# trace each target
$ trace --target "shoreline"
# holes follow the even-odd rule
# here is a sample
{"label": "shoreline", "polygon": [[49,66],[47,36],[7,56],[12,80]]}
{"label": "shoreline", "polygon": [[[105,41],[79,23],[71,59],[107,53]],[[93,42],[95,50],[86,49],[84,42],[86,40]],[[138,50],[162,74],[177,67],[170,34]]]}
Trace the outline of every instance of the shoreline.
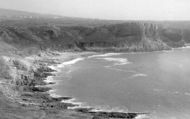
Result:
{"label": "shoreline", "polygon": [[[70,107],[67,108],[69,109],[77,111],[84,113],[97,114],[101,115],[105,114],[108,115],[114,113],[115,115],[119,115],[117,116],[119,117],[113,117],[115,118],[121,117],[120,118],[128,118],[127,115],[133,115],[133,118],[136,119],[143,119],[143,117],[147,117],[147,115],[148,113],[133,112],[128,112],[123,110],[119,110],[99,109],[95,107],[89,106],[83,106],[83,103],[81,102],[76,102],[74,97],[67,97],[70,98],[66,100],[62,100],[61,103],[68,103],[74,105]],[[56,71],[52,73],[56,75],[56,74],[61,72],[60,69],[66,66],[71,65],[72,65],[78,62],[87,59],[85,58],[101,57],[108,56],[112,56],[122,54],[120,53],[98,53],[98,54],[87,56],[71,58],[70,60],[66,61],[63,62],[59,64],[47,66],[52,69]],[[50,96],[54,98],[60,98],[65,96],[58,95],[54,92],[56,92],[52,87],[49,92]],[[50,85],[53,85],[57,83],[57,82],[53,80],[54,76],[48,76],[45,81],[46,82],[53,83]],[[122,117],[119,116],[123,115],[123,117]],[[48,79],[49,78],[51,79]]]}
{"label": "shoreline", "polygon": [[[7,63],[11,63],[11,69],[12,67],[15,71],[20,73],[16,73],[17,79],[11,79],[12,81],[5,84],[5,87],[9,90],[6,90],[0,87],[2,89],[1,91],[7,93],[8,95],[4,94],[7,99],[5,101],[11,101],[11,105],[14,105],[24,112],[25,111],[30,114],[35,115],[39,113],[38,118],[41,118],[41,114],[43,112],[42,117],[46,117],[46,119],[52,119],[57,118],[58,114],[61,117],[57,119],[61,119],[71,117],[67,119],[73,119],[75,114],[78,119],[107,119],[111,118],[122,119],[143,119],[150,113],[128,112],[124,112],[116,110],[105,110],[97,109],[96,107],[84,106],[79,102],[74,102],[76,98],[72,97],[58,95],[54,92],[51,91],[55,90],[50,86],[56,84],[56,81],[53,79],[59,71],[60,66],[71,65],[76,62],[93,55],[104,55],[108,53],[84,52],[65,52],[63,53],[49,53],[43,54],[39,56],[31,56],[23,58],[7,57],[9,59]],[[24,68],[29,62],[29,70]],[[15,66],[13,64],[16,60],[17,62]],[[12,108],[11,109],[16,107],[7,106]],[[0,91],[0,98],[2,96]],[[4,103],[8,105],[10,103]],[[25,113],[19,114],[24,115]],[[14,110],[18,110],[17,108]],[[1,98],[0,103],[1,105]],[[1,115],[1,109],[0,112]]]}
{"label": "shoreline", "polygon": [[[50,97],[59,100],[59,103],[68,105],[66,110],[70,110],[85,114],[92,116],[92,119],[94,119],[93,117],[97,118],[98,119],[104,119],[106,116],[106,119],[109,118],[119,118],[136,119],[140,119],[149,118],[150,113],[129,112],[116,110],[111,110],[97,109],[96,107],[88,106],[83,106],[81,102],[76,102],[74,97],[70,97],[66,96],[56,95],[55,90],[54,92],[53,88],[51,88],[45,93],[48,93]],[[53,79],[56,74],[60,72],[59,68],[69,65],[71,65],[86,58],[103,57],[108,56],[112,56],[122,54],[131,54],[151,53],[149,52],[129,52],[125,53],[109,52],[99,52],[101,53],[93,52],[91,55],[91,51],[89,54],[83,56],[81,52],[79,53],[71,52],[76,55],[74,57],[66,58],[66,60],[61,60],[58,62],[54,64],[52,64],[50,63],[47,67],[55,71],[51,73],[55,75],[52,75],[47,77],[46,80],[43,80],[47,83],[51,83],[48,85],[56,84],[55,80]],[[187,47],[175,48],[174,48],[170,50],[154,51],[155,52],[171,52],[176,49],[185,49],[190,47],[188,45]],[[52,90],[53,92],[50,91]]]}

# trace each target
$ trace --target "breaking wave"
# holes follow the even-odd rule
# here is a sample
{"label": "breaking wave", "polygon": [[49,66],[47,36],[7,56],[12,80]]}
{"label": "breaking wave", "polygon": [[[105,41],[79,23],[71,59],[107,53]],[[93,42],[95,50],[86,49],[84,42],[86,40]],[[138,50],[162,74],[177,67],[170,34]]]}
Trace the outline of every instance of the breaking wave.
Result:
{"label": "breaking wave", "polygon": [[139,77],[146,77],[148,75],[146,74],[139,73],[137,74],[132,75],[132,78]]}
{"label": "breaking wave", "polygon": [[61,68],[67,65],[72,65],[80,61],[86,59],[84,58],[78,58],[68,61],[64,62],[56,67]]}
{"label": "breaking wave", "polygon": [[93,58],[102,57],[106,57],[111,56],[120,55],[122,53],[108,53],[104,54],[94,55],[87,57],[89,58]]}
{"label": "breaking wave", "polygon": [[102,59],[108,61],[115,62],[114,65],[123,65],[132,63],[127,60],[128,59],[122,58],[114,58],[109,57],[105,58],[99,58],[97,59]]}

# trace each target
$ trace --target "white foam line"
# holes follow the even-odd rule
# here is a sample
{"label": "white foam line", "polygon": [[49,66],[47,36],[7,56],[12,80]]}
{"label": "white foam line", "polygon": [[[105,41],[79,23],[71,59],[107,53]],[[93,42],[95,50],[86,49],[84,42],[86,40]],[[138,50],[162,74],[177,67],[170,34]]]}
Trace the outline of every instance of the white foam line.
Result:
{"label": "white foam line", "polygon": [[130,111],[123,109],[116,108],[106,109],[102,108],[98,108],[94,107],[96,108],[91,110],[94,112],[115,112],[124,113],[128,113]]}
{"label": "white foam line", "polygon": [[[72,65],[80,61],[86,59],[84,58],[77,58],[75,59],[61,63],[62,64],[47,66],[50,68],[57,71],[53,72],[52,73],[52,74],[56,74],[60,72],[61,71],[60,68],[62,68],[66,66],[67,65]],[[53,77],[55,76],[53,76],[51,77],[50,75],[50,79]],[[48,78],[47,77],[47,79],[48,79]],[[48,83],[48,80],[47,81]]]}
{"label": "white foam line", "polygon": [[81,102],[77,102],[75,98],[73,98],[69,100],[62,100],[63,103],[70,103],[75,105],[77,106],[71,107],[69,108],[71,109],[75,109],[80,107],[84,107],[82,105],[84,104]]}
{"label": "white foam line", "polygon": [[118,62],[113,65],[123,65],[132,63],[127,60],[128,59],[122,58],[116,58],[109,57],[105,58],[98,58],[96,59],[101,59],[113,62]]}
{"label": "white foam line", "polygon": [[190,46],[184,46],[184,47],[172,48],[175,49],[189,49],[190,47]]}
{"label": "white foam line", "polygon": [[[77,109],[82,108],[91,109],[93,107],[87,106],[83,106],[82,104],[80,105],[76,104],[78,105],[73,107],[68,107],[68,109]],[[73,103],[72,102],[72,104],[73,104]]]}
{"label": "white foam line", "polygon": [[90,58],[103,57],[113,56],[123,54],[121,53],[108,53],[104,54],[94,55],[87,57]]}
{"label": "white foam line", "polygon": [[55,67],[57,66],[52,65],[51,66],[47,66],[50,68],[54,70],[58,69]]}
{"label": "white foam line", "polygon": [[48,93],[51,97],[56,98],[62,97],[62,96],[55,93],[57,91],[54,89],[52,89],[48,91]]}
{"label": "white foam line", "polygon": [[138,73],[140,74],[135,74],[131,76],[132,78],[137,77],[146,77],[148,75],[146,74]]}
{"label": "white foam line", "polygon": [[54,76],[49,76],[45,79],[47,80],[43,80],[47,83],[55,82],[53,80],[53,78]]}
{"label": "white foam line", "polygon": [[137,119],[150,119],[150,117],[148,115],[144,114],[140,114],[136,117],[134,118]]}
{"label": "white foam line", "polygon": [[56,67],[61,68],[67,65],[71,65],[76,63],[80,61],[86,59],[84,58],[78,58],[74,59],[70,61],[64,62]]}
{"label": "white foam line", "polygon": [[50,96],[54,98],[58,98],[63,96],[59,95],[58,95],[54,93],[50,93]]}

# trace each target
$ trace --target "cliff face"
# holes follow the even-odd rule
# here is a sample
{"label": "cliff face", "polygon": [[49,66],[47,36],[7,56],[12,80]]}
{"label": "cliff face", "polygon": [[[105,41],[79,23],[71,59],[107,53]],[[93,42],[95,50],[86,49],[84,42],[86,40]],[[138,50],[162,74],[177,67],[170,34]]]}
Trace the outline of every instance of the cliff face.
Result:
{"label": "cliff face", "polygon": [[5,42],[14,46],[17,48],[32,48],[37,49],[44,50],[48,48],[56,50],[70,49],[79,50],[112,51],[146,51],[161,50],[168,49],[172,47],[180,47],[184,45],[183,37],[181,32],[177,30],[162,27],[162,26],[150,23],[142,23],[134,22],[132,23],[127,23],[107,25],[94,27],[80,26],[73,26],[51,25],[28,25],[22,26],[15,24],[11,24],[1,25],[0,30],[0,37],[1,41]]}
{"label": "cliff face", "polygon": [[125,51],[147,51],[158,50],[169,49],[170,47],[160,39],[160,36],[158,26],[151,24],[130,23],[129,23],[125,24],[110,25],[96,28],[95,28],[85,31],[87,30],[82,30],[78,28],[77,30],[79,30],[81,35],[82,35],[83,41],[80,42],[80,46],[85,48],[88,49],[97,49],[103,47],[103,50]]}

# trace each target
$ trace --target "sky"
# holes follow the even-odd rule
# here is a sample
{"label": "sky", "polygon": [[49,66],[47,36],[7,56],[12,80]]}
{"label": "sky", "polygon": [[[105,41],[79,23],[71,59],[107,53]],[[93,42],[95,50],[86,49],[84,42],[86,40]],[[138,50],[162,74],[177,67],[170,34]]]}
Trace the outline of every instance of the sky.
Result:
{"label": "sky", "polygon": [[190,20],[190,0],[0,0],[0,8],[3,8],[20,10],[33,12],[51,14],[56,14],[64,16],[78,17],[89,18],[105,19],[122,20]]}

